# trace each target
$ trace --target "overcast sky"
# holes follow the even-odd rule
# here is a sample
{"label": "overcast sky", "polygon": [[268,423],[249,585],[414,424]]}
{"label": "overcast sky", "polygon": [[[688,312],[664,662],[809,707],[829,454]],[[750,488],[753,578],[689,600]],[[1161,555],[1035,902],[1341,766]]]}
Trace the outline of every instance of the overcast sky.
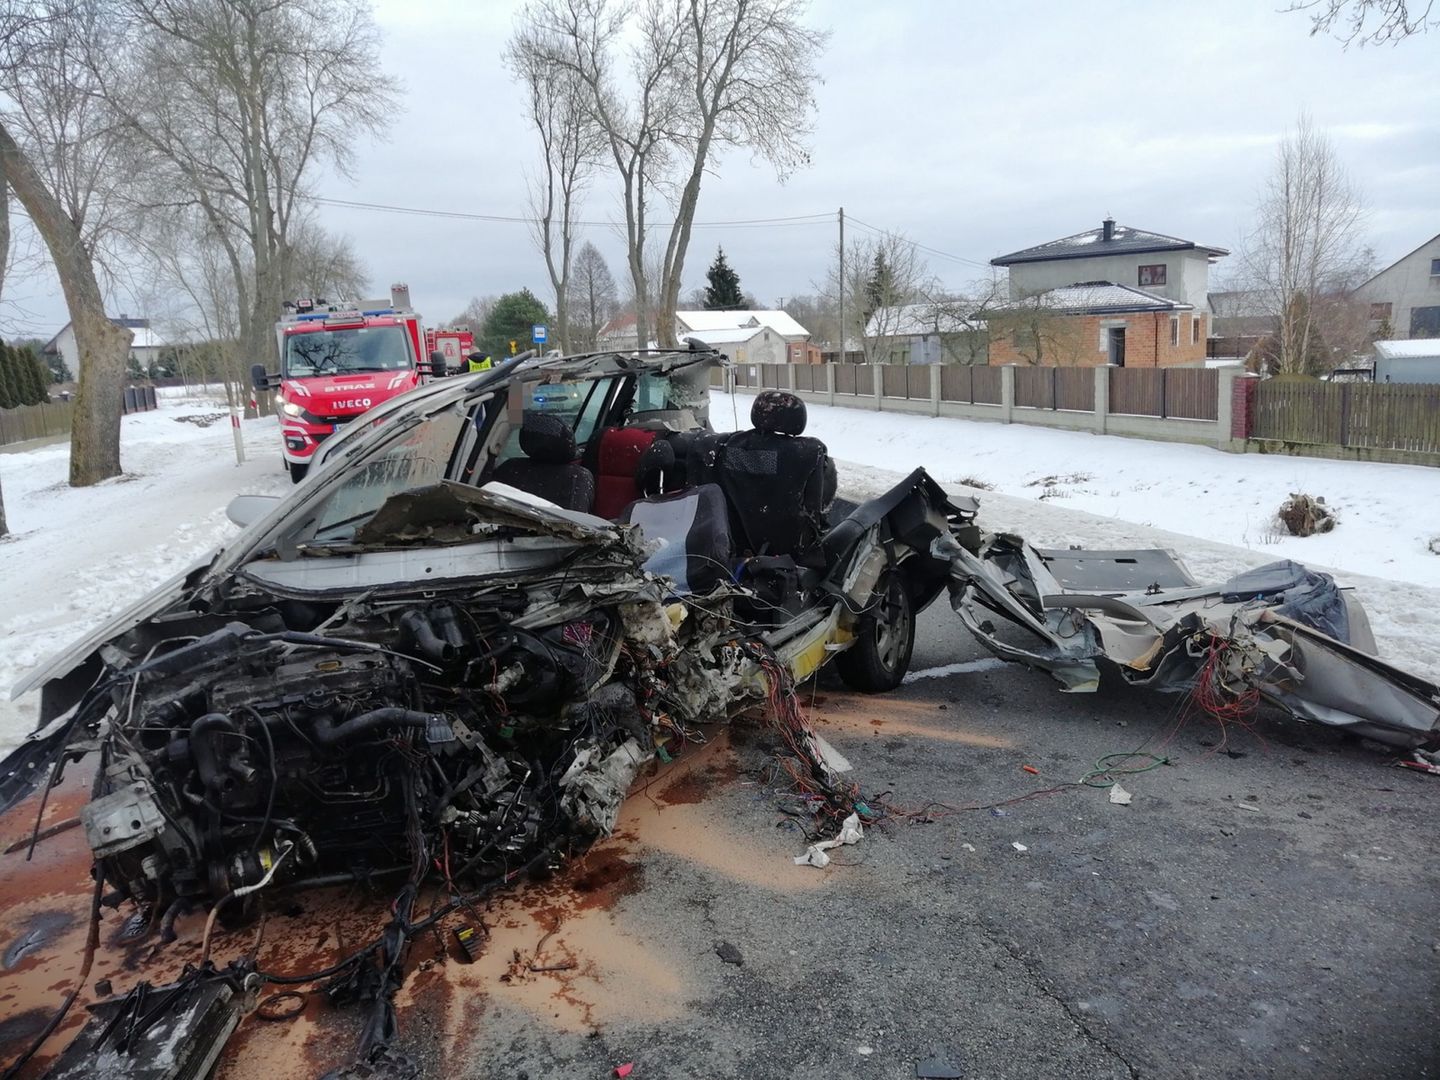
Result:
{"label": "overcast sky", "polygon": [[[779,184],[769,168],[740,153],[722,160],[703,187],[697,222],[827,213],[825,222],[785,228],[697,228],[687,264],[687,288],[697,283],[721,243],[746,289],[765,303],[813,290],[835,241],[834,211],[843,204],[848,218],[893,231],[958,258],[927,255],[931,270],[953,290],[984,274],[986,261],[996,255],[1097,226],[1107,213],[1125,224],[1234,250],[1242,240],[1277,141],[1304,109],[1332,138],[1367,198],[1370,242],[1383,266],[1440,231],[1440,32],[1381,48],[1351,48],[1310,34],[1306,16],[1282,11],[1284,0],[1003,4],[928,0],[867,4],[848,0],[817,0],[809,18],[833,33],[822,66],[811,166]],[[518,5],[494,0],[448,3],[386,1],[377,5],[386,66],[405,83],[404,103],[384,142],[359,145],[353,178],[326,177],[319,192],[329,198],[514,216],[526,213],[526,174],[534,168],[535,138],[524,122],[523,96],[499,60]],[[325,207],[322,224],[353,237],[378,294],[394,279],[410,283],[415,306],[434,324],[459,312],[469,297],[529,287],[549,302],[545,271],[525,226],[425,218]],[[38,281],[16,284],[42,332],[65,321],[57,289]],[[620,207],[603,177],[589,196],[586,218],[619,221]],[[615,230],[601,226],[587,232],[621,278],[624,248]]]}

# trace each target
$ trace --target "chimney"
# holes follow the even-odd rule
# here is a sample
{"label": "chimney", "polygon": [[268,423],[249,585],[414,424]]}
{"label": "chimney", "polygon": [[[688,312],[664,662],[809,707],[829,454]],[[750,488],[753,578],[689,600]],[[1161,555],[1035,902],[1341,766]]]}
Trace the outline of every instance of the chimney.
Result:
{"label": "chimney", "polygon": [[1113,218],[1107,216],[1102,223],[1102,240],[1108,242],[1114,239],[1114,230],[1115,222]]}

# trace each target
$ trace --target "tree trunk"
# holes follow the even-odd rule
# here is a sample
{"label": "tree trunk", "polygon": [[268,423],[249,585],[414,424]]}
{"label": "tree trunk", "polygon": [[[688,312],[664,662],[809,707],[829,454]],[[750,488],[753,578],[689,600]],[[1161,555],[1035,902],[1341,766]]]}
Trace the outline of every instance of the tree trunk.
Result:
{"label": "tree trunk", "polygon": [[74,406],[71,438],[70,485],[86,486],[120,474],[120,446],[121,398],[131,333],[108,320],[90,253],[74,224],[6,128],[0,122],[0,163],[10,186],[46,243],[59,277],[76,338],[79,355],[79,384]]}
{"label": "tree trunk", "polygon": [[3,158],[0,158],[0,295],[3,295],[3,289],[8,265],[11,237],[9,209],[9,189],[5,179],[3,168]]}

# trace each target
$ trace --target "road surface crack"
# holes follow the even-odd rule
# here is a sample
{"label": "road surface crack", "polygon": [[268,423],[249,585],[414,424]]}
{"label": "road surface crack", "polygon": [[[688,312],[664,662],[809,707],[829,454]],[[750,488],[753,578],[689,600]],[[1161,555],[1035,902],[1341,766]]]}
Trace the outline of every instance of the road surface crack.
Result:
{"label": "road surface crack", "polygon": [[1004,950],[1023,970],[1033,985],[1047,998],[1055,1003],[1084,1038],[1122,1064],[1131,1080],[1138,1080],[1139,1074],[1123,1054],[1105,1038],[1093,1030],[1080,1012],[1073,1007],[1065,998],[1055,991],[1038,967],[1028,959],[1018,946],[1005,935],[981,921],[981,929],[992,942]]}

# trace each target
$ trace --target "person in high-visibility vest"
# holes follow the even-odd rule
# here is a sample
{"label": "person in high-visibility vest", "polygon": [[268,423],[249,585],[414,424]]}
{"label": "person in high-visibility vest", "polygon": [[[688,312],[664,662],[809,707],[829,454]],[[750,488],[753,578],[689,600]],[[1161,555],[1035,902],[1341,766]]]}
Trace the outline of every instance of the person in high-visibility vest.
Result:
{"label": "person in high-visibility vest", "polygon": [[492,360],[490,354],[477,350],[470,353],[467,358],[468,364],[468,371],[472,373],[490,370],[492,366]]}

